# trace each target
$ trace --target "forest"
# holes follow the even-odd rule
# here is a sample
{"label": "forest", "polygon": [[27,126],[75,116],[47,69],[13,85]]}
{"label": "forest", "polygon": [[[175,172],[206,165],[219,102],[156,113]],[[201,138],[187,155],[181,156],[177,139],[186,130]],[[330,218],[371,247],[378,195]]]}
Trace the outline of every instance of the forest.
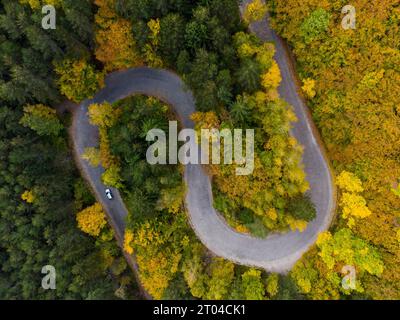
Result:
{"label": "forest", "polygon": [[[82,233],[77,226],[78,213],[96,202],[75,167],[69,147],[67,129],[71,120],[68,115],[57,116],[55,109],[50,107],[58,105],[63,99],[58,89],[56,73],[52,63],[54,59],[61,61],[66,57],[79,58],[89,57],[93,44],[91,27],[94,17],[90,1],[64,1],[59,9],[59,27],[56,32],[46,32],[35,23],[42,18],[41,11],[32,10],[27,4],[4,0],[0,5],[0,159],[0,299],[101,299],[138,298],[137,286],[120,250],[114,241],[112,230],[104,224],[100,239],[91,236],[92,229],[85,223],[81,224]],[[40,270],[47,265],[53,265],[57,272],[57,290],[44,290],[41,286],[43,275]],[[100,207],[98,211],[105,224],[105,216]],[[83,212],[80,221],[88,220]]]}
{"label": "forest", "polygon": [[[280,1],[270,0],[268,3],[272,13],[274,27],[289,43],[295,56],[297,72],[304,85],[304,91],[315,120],[319,128],[336,172],[339,191],[339,207],[338,218],[331,232],[321,235],[320,241],[292,271],[292,276],[303,292],[313,299],[336,299],[343,295],[337,288],[341,268],[345,265],[355,265],[358,276],[356,292],[353,296],[380,299],[400,299],[399,261],[400,257],[400,199],[399,195],[400,169],[400,95],[400,3],[395,0],[365,2],[356,0],[351,3],[356,10],[356,29],[345,30],[341,26],[342,17],[341,10],[348,3],[344,1],[300,1],[296,0]],[[373,252],[367,260],[360,250]],[[346,247],[349,252],[340,255],[336,254],[337,249],[343,252]]]}
{"label": "forest", "polygon": [[[86,157],[94,167],[105,162],[104,155],[108,160],[109,166],[102,178],[109,184],[116,185],[122,191],[124,201],[128,208],[129,212],[124,242],[124,250],[130,254],[134,254],[138,263],[140,283],[156,299],[249,299],[253,300],[274,299],[297,299],[302,297],[293,281],[289,278],[275,274],[268,274],[264,271],[253,268],[238,266],[231,262],[215,256],[202,245],[195,235],[187,220],[187,215],[184,205],[185,185],[182,178],[183,166],[150,165],[146,160],[145,154],[149,144],[144,138],[150,128],[168,128],[168,120],[175,119],[170,107],[154,98],[138,95],[119,101],[113,105],[107,104],[101,106],[94,104],[89,107],[90,120],[99,126],[110,146],[107,152],[89,149]],[[99,221],[92,220],[94,225],[102,225]]]}
{"label": "forest", "polygon": [[[400,6],[397,0],[353,1],[357,11],[356,30],[344,30],[341,26],[341,8],[348,3],[341,0],[268,0],[266,6],[255,0],[241,19],[238,0],[1,0],[0,8],[0,299],[140,299],[139,286],[156,299],[400,299],[399,261],[400,257],[400,116],[400,45],[399,40]],[[296,70],[305,96],[334,167],[339,194],[337,218],[331,229],[319,235],[317,242],[286,276],[238,265],[215,256],[198,240],[189,223],[184,201],[186,189],[182,166],[148,165],[145,155],[149,144],[144,138],[151,128],[168,128],[168,121],[177,118],[169,106],[153,97],[138,95],[116,102],[89,105],[90,123],[99,127],[99,148],[87,148],[82,156],[93,166],[104,166],[103,183],[120,190],[129,212],[123,250],[134,256],[138,265],[139,284],[125,261],[100,203],[96,201],[74,163],[68,131],[72,117],[62,106],[66,99],[76,104],[93,97],[105,84],[105,76],[111,72],[139,66],[168,69],[177,73],[194,94],[197,112],[191,116],[198,131],[204,128],[255,128],[255,170],[252,176],[235,176],[235,165],[208,166],[204,168],[213,180],[214,206],[235,231],[263,238],[272,232],[303,231],[317,214],[307,192],[309,188],[301,161],[303,148],[290,134],[291,125],[296,119],[292,107],[279,97],[278,88],[282,81],[273,43],[263,43],[248,31],[249,23],[262,19],[268,8],[273,26],[288,43],[295,57]],[[54,5],[57,11],[57,27],[54,31],[41,29],[41,7],[45,4]],[[40,285],[43,276],[40,271],[44,265],[55,265],[57,272],[57,290],[43,290]],[[356,287],[350,291],[342,287],[343,266],[355,266],[357,276]]]}
{"label": "forest", "polygon": [[[248,88],[249,94],[258,89],[261,74],[272,67],[272,46],[265,60],[253,65],[253,79],[244,78],[242,84],[234,81],[240,41],[256,41],[245,35],[245,26],[240,20],[237,1],[231,1],[188,4],[182,1],[143,2],[139,7],[128,1],[53,1],[58,13],[56,30],[43,30],[39,25],[42,15],[39,8],[48,1],[4,1],[1,5],[0,16],[1,42],[1,67],[0,96],[2,103],[2,198],[1,297],[12,299],[19,298],[68,299],[138,298],[138,290],[108,227],[101,207],[90,194],[85,183],[74,166],[69,146],[67,130],[70,124],[70,116],[59,109],[65,98],[77,103],[93,96],[104,84],[104,75],[115,70],[143,65],[176,69],[182,76],[198,98],[198,110],[211,113],[216,117],[229,116],[227,108],[234,102],[233,97]],[[107,170],[103,177],[105,182],[126,192],[125,201],[133,214],[129,217],[124,250],[135,254],[140,268],[140,282],[154,298],[223,298],[234,297],[258,299],[298,296],[297,290],[291,279],[236,265],[213,256],[199,243],[188,225],[182,202],[185,191],[180,168],[150,168],[138,176],[137,167],[145,165],[121,139],[138,139],[134,126],[119,121],[124,118],[123,110],[110,118],[102,119],[101,113],[114,106],[94,106],[90,109],[92,121],[100,127],[100,150],[89,149],[84,156],[94,165],[101,163]],[[48,264],[54,265],[59,272],[56,292],[40,289],[41,267]],[[152,105],[153,112],[147,115],[143,131],[172,116],[157,101],[141,102]],[[289,121],[291,116],[289,107],[277,100],[283,121]],[[265,86],[273,96],[274,74],[265,76]],[[139,179],[145,179],[147,186],[144,191],[136,187]],[[139,108],[140,97],[126,105]],[[145,119],[139,113],[137,118],[128,120],[138,124]],[[166,260],[166,252],[176,257],[173,261]],[[292,183],[303,183],[304,175]],[[294,156],[299,158],[299,150],[293,149]],[[120,149],[115,149],[115,142],[121,142]],[[204,69],[204,63],[211,65],[209,70]],[[182,39],[181,27],[186,30]],[[233,15],[225,15],[228,8]],[[215,39],[209,39],[209,34],[215,35]],[[266,103],[266,97],[258,103]]]}
{"label": "forest", "polygon": [[[271,231],[304,230],[308,222],[315,217],[315,209],[305,193],[308,187],[300,160],[302,152],[301,146],[289,135],[290,122],[296,120],[290,106],[280,99],[277,90],[281,79],[278,65],[273,61],[274,49],[272,44],[262,43],[254,36],[247,33],[246,26],[250,21],[241,21],[237,1],[199,1],[195,4],[183,4],[179,1],[149,2],[138,7],[136,1],[116,1],[117,14],[124,18],[129,19],[133,27],[132,46],[136,47],[137,55],[142,57],[141,62],[148,66],[170,68],[176,70],[183,78],[193,92],[196,99],[197,113],[192,116],[198,130],[202,128],[256,128],[256,168],[253,176],[239,178],[234,173],[234,166],[209,166],[208,171],[213,178],[216,201],[215,205],[226,218],[229,224],[238,231],[264,237]],[[250,13],[248,19],[255,19]]]}

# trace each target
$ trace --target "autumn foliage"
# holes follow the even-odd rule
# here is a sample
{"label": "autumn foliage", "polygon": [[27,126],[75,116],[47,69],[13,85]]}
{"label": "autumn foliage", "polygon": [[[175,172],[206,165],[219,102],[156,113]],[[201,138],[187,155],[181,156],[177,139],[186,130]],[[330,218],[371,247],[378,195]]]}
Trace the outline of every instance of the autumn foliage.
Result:
{"label": "autumn foliage", "polygon": [[264,2],[265,1],[259,0],[254,0],[248,4],[245,9],[244,16],[244,20],[248,23],[252,23],[260,20],[264,18],[267,12],[267,7]]}
{"label": "autumn foliage", "polygon": [[78,103],[88,98],[92,98],[97,91],[104,86],[104,73],[96,71],[94,67],[85,60],[74,60],[66,59],[55,64],[55,70],[59,77],[57,82],[60,88],[61,93],[71,100]]}
{"label": "autumn foliage", "polygon": [[[291,215],[288,209],[291,198],[298,202],[297,196],[302,195],[309,189],[301,163],[302,148],[290,134],[291,122],[296,121],[296,117],[291,108],[280,98],[277,90],[282,79],[278,65],[273,59],[275,48],[271,43],[262,43],[254,36],[241,32],[234,36],[236,48],[239,57],[243,62],[251,60],[256,62],[260,73],[247,75],[245,83],[246,92],[237,97],[230,110],[230,117],[221,121],[215,112],[196,113],[191,116],[196,124],[196,129],[200,135],[200,129],[245,127],[256,128],[255,135],[255,167],[253,173],[247,176],[237,176],[235,170],[236,165],[208,165],[208,171],[213,177],[213,181],[217,190],[215,205],[225,216],[230,224],[239,231],[250,231],[231,213],[240,210],[250,210],[256,218],[258,224],[269,230],[283,230],[288,229],[304,231],[307,225],[307,221],[315,217],[313,213],[314,209],[310,206],[310,214],[308,220]],[[220,154],[223,155],[223,147]]]}
{"label": "autumn foliage", "polygon": [[42,6],[47,5],[52,5],[56,7],[58,7],[62,4],[62,0],[17,0],[22,4],[29,4],[29,6],[33,9],[40,9]]}
{"label": "autumn foliage", "polygon": [[34,194],[32,190],[27,190],[21,195],[21,199],[28,203],[30,203],[30,204],[34,202],[35,198]]}
{"label": "autumn foliage", "polygon": [[[339,227],[333,230],[333,239],[340,231],[342,236],[337,236],[338,241],[344,240],[342,227],[352,228],[352,237],[360,239],[358,243],[370,252],[377,251],[383,262],[384,270],[380,273],[363,273],[360,280],[364,289],[364,296],[379,299],[400,299],[400,276],[399,217],[400,199],[393,190],[397,185],[400,174],[400,116],[400,68],[399,32],[400,8],[397,0],[369,1],[356,0],[350,4],[356,8],[356,29],[344,30],[339,22],[345,17],[341,13],[341,4],[336,1],[299,0],[271,1],[275,28],[289,41],[297,60],[298,70],[302,79],[313,79],[313,85],[307,80],[304,88],[310,100],[310,106],[338,176],[339,196]],[[340,285],[338,281],[335,286],[319,287],[309,291],[313,298],[331,296],[330,291],[338,298],[337,290]],[[307,261],[302,262],[303,272],[313,273],[311,266],[318,269],[320,258],[307,255]],[[321,282],[331,276],[331,272],[321,272]]]}
{"label": "autumn foliage", "polygon": [[104,63],[105,69],[107,71],[111,71],[141,65],[141,60],[137,52],[136,45],[132,32],[131,24],[126,20],[119,17],[115,11],[115,0],[95,0],[95,4],[99,7],[98,11],[95,17],[97,27],[96,34],[96,39],[97,47],[95,53],[97,59]]}
{"label": "autumn foliage", "polygon": [[78,227],[84,232],[92,236],[99,236],[102,229],[106,224],[105,214],[100,203],[95,203],[95,204],[83,210],[77,214],[76,218],[78,223]]}
{"label": "autumn foliage", "polygon": [[98,166],[100,164],[106,169],[102,176],[103,182],[107,185],[112,186],[117,188],[121,187],[121,182],[119,162],[117,158],[111,154],[110,145],[107,130],[116,124],[121,113],[120,109],[114,107],[106,102],[102,104],[91,104],[88,109],[88,114],[90,123],[99,127],[99,133],[100,139],[99,148],[90,148],[86,149],[82,157],[94,166]]}

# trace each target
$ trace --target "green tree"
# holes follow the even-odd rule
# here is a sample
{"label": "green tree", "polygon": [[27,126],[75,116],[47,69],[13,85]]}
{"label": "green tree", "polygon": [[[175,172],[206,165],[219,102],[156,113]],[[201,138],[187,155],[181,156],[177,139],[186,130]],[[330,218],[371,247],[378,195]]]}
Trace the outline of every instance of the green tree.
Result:
{"label": "green tree", "polygon": [[288,213],[290,214],[297,219],[308,221],[312,221],[316,216],[316,210],[314,205],[309,196],[303,195],[299,195],[295,197],[290,199],[287,208]]}
{"label": "green tree", "polygon": [[260,84],[261,68],[260,64],[252,59],[245,59],[240,65],[240,67],[236,74],[238,81],[240,85],[243,90],[249,93],[253,93],[260,88]]}
{"label": "green tree", "polygon": [[238,124],[242,124],[249,123],[249,121],[251,114],[249,107],[244,100],[243,97],[239,96],[236,101],[232,104],[230,113],[233,118]]}
{"label": "green tree", "polygon": [[242,276],[242,285],[244,294],[246,299],[251,300],[263,300],[265,297],[265,288],[261,278],[261,271],[254,269],[249,269],[249,270],[243,273]]}
{"label": "green tree", "polygon": [[159,46],[161,54],[166,60],[170,65],[174,64],[178,57],[181,50],[183,49],[184,37],[182,30],[184,30],[184,19],[180,15],[176,14],[170,14],[161,19],[160,24],[160,42]]}
{"label": "green tree", "polygon": [[122,186],[121,182],[121,178],[120,173],[121,169],[118,166],[114,165],[110,167],[106,169],[106,170],[102,175],[102,180],[105,185],[117,188],[119,188]]}
{"label": "green tree", "polygon": [[269,275],[266,281],[266,292],[268,293],[269,297],[274,297],[278,294],[279,290],[279,275],[275,273]]}
{"label": "green tree", "polygon": [[234,278],[234,265],[232,262],[224,260],[221,258],[214,258],[209,267],[210,278],[207,281],[207,285],[208,287],[207,292],[206,299],[217,300],[226,299],[231,284]]}
{"label": "green tree", "polygon": [[63,126],[57,117],[55,109],[39,104],[37,105],[28,105],[24,107],[24,114],[20,121],[23,126],[28,127],[33,130],[40,135],[46,135],[57,136],[63,128]]}
{"label": "green tree", "polygon": [[320,8],[314,11],[305,19],[300,28],[300,32],[304,39],[305,43],[310,43],[321,35],[326,33],[328,29],[331,15],[325,10]]}

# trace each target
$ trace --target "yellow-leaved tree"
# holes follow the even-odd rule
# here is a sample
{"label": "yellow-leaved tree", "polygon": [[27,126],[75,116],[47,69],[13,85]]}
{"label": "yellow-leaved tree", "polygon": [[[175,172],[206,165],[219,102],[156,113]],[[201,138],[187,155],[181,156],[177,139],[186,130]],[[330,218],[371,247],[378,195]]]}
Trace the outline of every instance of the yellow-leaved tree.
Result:
{"label": "yellow-leaved tree", "polygon": [[397,196],[400,197],[400,183],[398,183],[397,187],[393,188],[391,188],[392,193]]}
{"label": "yellow-leaved tree", "polygon": [[244,16],[243,16],[246,23],[250,24],[251,23],[262,20],[265,16],[268,10],[266,5],[264,1],[262,0],[254,0],[250,3],[249,3],[245,9]]}
{"label": "yellow-leaved tree", "polygon": [[104,63],[104,67],[106,71],[110,71],[137,66],[142,64],[138,51],[136,47],[136,43],[133,36],[130,22],[118,16],[115,10],[115,0],[95,0],[95,4],[99,7],[98,11],[95,16],[96,27],[96,41],[97,47],[95,53],[97,59]]}
{"label": "yellow-leaved tree", "polygon": [[278,64],[274,61],[273,60],[272,65],[268,71],[262,75],[262,84],[265,89],[275,89],[278,87],[282,80],[280,70]]}
{"label": "yellow-leaved tree", "polygon": [[[350,229],[344,228],[332,235],[329,231],[320,234],[315,247],[300,260],[291,271],[291,276],[295,281],[302,292],[312,299],[339,299],[341,294],[351,294],[354,290],[360,293],[364,292],[364,281],[372,276],[381,276],[384,271],[384,265],[382,258],[377,249],[369,243],[358,237],[350,230]],[[342,284],[344,276],[344,267],[354,268],[357,276],[352,280],[354,287],[350,288],[345,288]]]}
{"label": "yellow-leaved tree", "polygon": [[55,62],[55,71],[59,77],[57,84],[59,85],[61,93],[65,95],[69,99],[77,103],[78,103],[88,98],[92,98],[97,91],[104,86],[104,73],[98,71],[84,59],[78,60],[65,59],[61,62]]}
{"label": "yellow-leaved tree", "polygon": [[78,223],[78,227],[84,232],[92,236],[98,236],[103,228],[106,224],[105,214],[100,203],[95,203],[95,204],[83,210],[77,214],[76,218]]}
{"label": "yellow-leaved tree", "polygon": [[[107,129],[115,125],[116,124],[121,113],[121,109],[115,108],[110,104],[106,102],[102,104],[93,104],[89,106],[88,111],[89,119],[90,123],[99,127],[100,144],[99,147],[99,155],[100,159],[95,158],[97,157],[96,151],[92,150],[86,150],[90,153],[83,155],[95,164],[99,160],[103,167],[107,169],[114,167],[110,172],[106,173],[109,181],[113,180],[115,182],[119,179],[112,179],[117,171],[118,163],[117,159],[111,154],[110,145],[107,133]],[[114,184],[109,184],[113,186],[117,186]]]}
{"label": "yellow-leaved tree", "polygon": [[147,24],[150,30],[150,42],[145,44],[144,51],[145,60],[147,65],[156,68],[161,68],[163,65],[162,59],[157,55],[157,49],[159,44],[160,38],[159,40],[160,28],[160,20],[158,19],[151,19]]}
{"label": "yellow-leaved tree", "polygon": [[133,254],[134,250],[133,245],[134,235],[132,231],[128,229],[125,230],[124,239],[124,250],[129,254]]}
{"label": "yellow-leaved tree", "polygon": [[34,194],[32,190],[27,190],[21,195],[21,199],[28,203],[30,203],[30,204],[34,202],[35,198]]}
{"label": "yellow-leaved tree", "polygon": [[348,220],[348,225],[351,229],[355,224],[355,218],[364,218],[369,216],[373,213],[368,209],[366,201],[363,197],[357,194],[364,191],[361,180],[353,174],[344,170],[337,178],[336,183],[342,191],[340,203],[339,203],[342,210],[342,217]]}
{"label": "yellow-leaved tree", "polygon": [[139,276],[142,284],[147,291],[151,294],[154,299],[161,299],[170,282],[178,271],[179,264],[182,256],[179,247],[173,247],[169,245],[169,234],[164,234],[160,224],[157,220],[144,222],[133,231],[127,230],[125,236],[125,250],[129,253],[135,252],[136,257],[139,268]]}
{"label": "yellow-leaved tree", "polygon": [[105,127],[109,128],[115,125],[121,113],[121,112],[118,108],[114,108],[110,103],[105,102],[101,104],[92,104],[88,107],[88,111],[89,119],[90,123],[99,127]]}
{"label": "yellow-leaved tree", "polygon": [[101,161],[100,150],[97,148],[93,147],[89,147],[88,149],[87,147],[82,155],[82,159],[83,159],[89,162],[89,163],[92,167],[96,167],[100,165]]}
{"label": "yellow-leaved tree", "polygon": [[315,87],[316,84],[315,80],[308,78],[307,78],[303,80],[303,84],[302,89],[304,93],[305,93],[308,98],[314,98],[316,94]]}
{"label": "yellow-leaved tree", "polygon": [[[343,205],[350,204],[362,210],[350,210],[364,216],[368,214],[364,201],[354,195],[362,196],[367,200],[368,208],[373,213],[363,219],[351,216],[356,222],[352,230],[357,236],[374,245],[382,254],[385,270],[379,279],[371,276],[365,278],[366,297],[376,299],[400,299],[400,272],[399,227],[398,220],[400,204],[400,188],[396,193],[397,180],[400,176],[400,162],[398,158],[400,151],[400,70],[399,29],[400,13],[398,0],[375,1],[380,5],[380,10],[367,10],[365,0],[355,0],[351,3],[357,10],[356,30],[346,30],[340,26],[342,18],[339,1],[297,0],[284,1],[273,1],[271,23],[281,36],[287,39],[295,54],[297,70],[301,70],[301,77],[315,79],[317,86],[317,98],[313,99],[311,109],[315,122],[321,133],[330,158],[338,175],[344,170],[356,173],[362,180],[363,193],[342,190],[354,196],[343,197]],[[312,273],[306,266],[306,272]]]}
{"label": "yellow-leaved tree", "polygon": [[33,9],[38,9],[45,5],[53,5],[54,7],[58,7],[62,4],[62,0],[20,0],[18,1],[22,4],[27,4]]}

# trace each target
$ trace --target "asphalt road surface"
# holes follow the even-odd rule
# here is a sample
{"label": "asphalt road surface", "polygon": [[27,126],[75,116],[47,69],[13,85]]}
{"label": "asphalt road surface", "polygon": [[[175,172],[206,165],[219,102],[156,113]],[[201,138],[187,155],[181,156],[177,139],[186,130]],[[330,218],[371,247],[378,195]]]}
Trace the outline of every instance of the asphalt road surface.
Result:
{"label": "asphalt road surface", "polygon": [[[284,44],[264,20],[251,26],[251,30],[264,41],[274,41],[276,45],[276,59],[281,70],[283,80],[279,90],[282,98],[292,105],[299,120],[293,124],[292,134],[304,147],[303,161],[310,186],[310,195],[317,209],[317,218],[310,223],[304,232],[290,232],[282,234],[273,234],[266,238],[262,239],[239,233],[230,228],[213,207],[213,203],[210,179],[199,165],[186,165],[184,177],[188,188],[186,199],[186,205],[191,225],[201,242],[213,253],[239,264],[257,267],[273,272],[286,273],[303,254],[314,244],[319,233],[328,229],[332,220],[336,205],[335,190],[331,171],[317,131],[312,121],[306,105],[297,91],[296,79],[292,67],[290,58]],[[74,112],[72,131],[73,142],[79,166],[101,202],[120,242],[123,238],[127,210],[118,191],[112,188],[114,199],[110,201],[106,197],[104,191],[107,187],[101,182],[101,175],[104,171],[102,167],[94,168],[80,157],[86,148],[98,146],[98,129],[90,124],[87,115],[88,107],[91,103],[114,102],[135,94],[143,94],[156,97],[171,105],[182,122],[183,127],[194,128],[189,116],[196,110],[193,97],[179,77],[170,71],[141,67],[113,73],[106,78],[106,86],[91,100],[84,101]]]}

